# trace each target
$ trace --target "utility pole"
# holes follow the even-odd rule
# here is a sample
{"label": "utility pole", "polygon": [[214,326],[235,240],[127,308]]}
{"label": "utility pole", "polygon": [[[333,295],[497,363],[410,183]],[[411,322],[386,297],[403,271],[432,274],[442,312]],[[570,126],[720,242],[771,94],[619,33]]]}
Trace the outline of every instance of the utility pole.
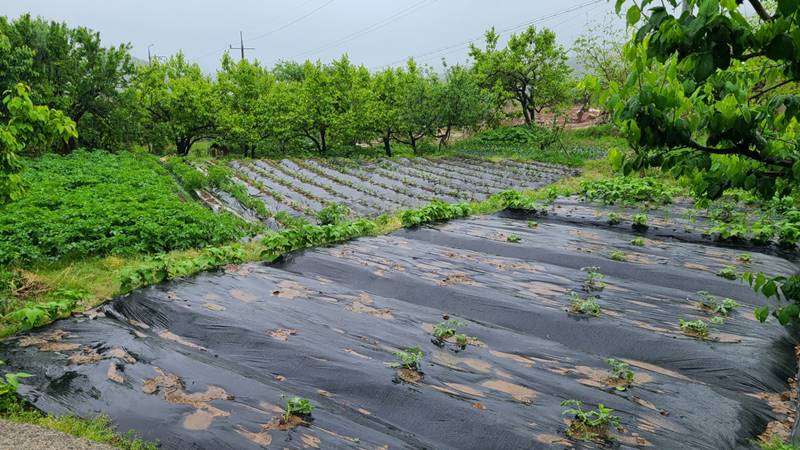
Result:
{"label": "utility pole", "polygon": [[233,47],[231,43],[229,46],[231,50],[240,50],[241,54],[241,60],[244,60],[245,56],[245,50],[254,50],[255,48],[248,47],[244,47],[243,34],[240,30],[240,46],[238,47]]}

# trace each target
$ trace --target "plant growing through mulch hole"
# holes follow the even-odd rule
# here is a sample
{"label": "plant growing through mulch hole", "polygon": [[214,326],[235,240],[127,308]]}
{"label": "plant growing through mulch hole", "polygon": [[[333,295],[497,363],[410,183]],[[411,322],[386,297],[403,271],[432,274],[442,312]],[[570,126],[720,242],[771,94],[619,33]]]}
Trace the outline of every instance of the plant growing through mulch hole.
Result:
{"label": "plant growing through mulch hole", "polygon": [[528,228],[537,228],[539,225],[539,223],[535,221],[528,221],[527,224]]}
{"label": "plant growing through mulch hole", "polygon": [[609,255],[609,259],[620,262],[625,262],[626,260],[626,256],[624,252],[618,250],[614,250],[616,251],[612,251]]}
{"label": "plant growing through mulch hole", "polygon": [[694,335],[703,339],[707,338],[709,334],[709,323],[701,319],[693,320],[685,320],[681,319],[679,322],[680,328],[687,334]]}
{"label": "plant growing through mulch hole", "polygon": [[633,239],[632,239],[630,243],[631,245],[639,247],[644,247],[646,243],[644,239],[640,237],[638,237]]}
{"label": "plant growing through mulch hole", "polygon": [[748,264],[752,262],[752,257],[750,254],[746,253],[741,253],[743,254],[738,254],[736,257],[737,260],[745,264]]}
{"label": "plant growing through mulch hole", "polygon": [[706,291],[699,291],[698,294],[701,298],[701,305],[705,308],[716,314],[720,314],[727,317],[733,311],[740,306],[735,300],[728,298],[721,299],[713,295]]}
{"label": "plant growing through mulch hole", "polygon": [[419,372],[420,368],[420,363],[425,355],[420,348],[415,346],[405,349],[407,350],[394,352],[393,355],[397,357],[400,362],[391,364],[392,365],[389,367],[406,369]]}
{"label": "plant growing through mulch hole", "polygon": [[609,427],[620,427],[620,418],[611,413],[615,410],[605,407],[602,403],[597,405],[597,409],[593,410],[583,410],[583,402],[576,400],[566,400],[561,402],[561,407],[573,407],[563,411],[562,415],[572,415],[573,419],[571,420],[567,429],[567,435],[573,438],[585,441],[597,441],[610,442],[612,438],[609,433]]}
{"label": "plant growing through mulch hole", "polygon": [[289,398],[286,402],[286,406],[285,411],[281,418],[282,423],[286,424],[290,422],[292,416],[297,416],[303,418],[309,417],[312,413],[314,408],[310,401],[307,399],[296,396]]}
{"label": "plant growing through mulch hole", "polygon": [[608,217],[607,221],[609,225],[615,225],[620,224],[623,218],[620,214],[615,212],[608,213]]}
{"label": "plant growing through mulch hole", "polygon": [[734,280],[738,278],[738,276],[736,272],[736,268],[732,266],[726,266],[726,267],[720,270],[717,274],[717,276],[730,280]]}
{"label": "plant growing through mulch hole", "polygon": [[644,230],[648,229],[648,216],[643,213],[637,213],[632,218],[632,226],[634,230],[644,231]]}
{"label": "plant growing through mulch hole", "polygon": [[634,383],[635,375],[629,364],[623,361],[618,360],[614,358],[610,358],[606,360],[611,369],[611,373],[609,378],[615,385],[616,383],[615,389],[619,391],[624,391]]}
{"label": "plant growing through mulch hole", "polygon": [[584,290],[588,292],[597,291],[602,291],[606,287],[606,283],[602,282],[604,275],[599,271],[599,267],[593,266],[580,268],[582,272],[583,271],[587,273],[586,279],[584,282]]}
{"label": "plant growing through mulch hole", "polygon": [[578,314],[588,315],[596,317],[600,316],[601,308],[596,297],[590,296],[584,298],[574,291],[570,294],[572,299],[569,310],[573,313]]}
{"label": "plant growing through mulch hole", "polygon": [[519,235],[512,234],[507,236],[507,241],[512,243],[516,243],[521,241],[521,237],[517,236]]}
{"label": "plant growing through mulch hole", "polygon": [[439,345],[443,344],[445,340],[456,335],[457,328],[464,325],[464,323],[454,319],[443,321],[438,323],[434,325],[433,330],[433,342]]}

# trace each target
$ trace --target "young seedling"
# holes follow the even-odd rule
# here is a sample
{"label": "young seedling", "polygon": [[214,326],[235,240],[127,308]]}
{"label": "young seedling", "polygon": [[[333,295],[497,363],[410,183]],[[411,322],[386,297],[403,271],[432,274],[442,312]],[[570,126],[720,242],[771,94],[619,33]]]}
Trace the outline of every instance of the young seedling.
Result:
{"label": "young seedling", "polygon": [[507,241],[512,243],[516,243],[521,241],[522,239],[518,235],[512,234],[507,236]]}
{"label": "young seedling", "polygon": [[285,411],[281,418],[282,423],[286,424],[290,422],[293,415],[301,418],[306,418],[310,416],[314,408],[310,401],[307,399],[296,396],[287,399]]}
{"label": "young seedling", "polygon": [[466,347],[468,343],[468,337],[464,334],[456,334],[455,337],[457,346],[463,351]]}
{"label": "young seedling", "polygon": [[738,254],[736,257],[737,260],[745,264],[750,264],[752,261],[752,257],[750,254],[746,253],[741,253],[743,254]]}
{"label": "young seedling", "polygon": [[527,224],[528,228],[537,228],[539,225],[539,223],[535,221],[528,221]]}
{"label": "young seedling", "polygon": [[406,369],[417,372],[420,372],[420,364],[425,355],[420,348],[415,346],[402,351],[398,351],[393,353],[399,360],[401,362],[391,364],[391,367]]}
{"label": "young seedling", "polygon": [[706,339],[709,334],[709,323],[701,319],[695,320],[682,320],[682,318],[679,322],[680,328],[687,334],[694,335],[702,339]]}
{"label": "young seedling", "polygon": [[721,299],[705,291],[699,291],[698,293],[701,297],[701,305],[705,308],[712,312],[723,316],[727,316],[737,308],[740,306],[735,300],[728,298]]}
{"label": "young seedling", "polygon": [[632,218],[632,226],[634,230],[645,231],[648,227],[648,216],[643,213],[637,213]]}
{"label": "young seedling", "polygon": [[626,256],[624,252],[618,250],[614,250],[609,254],[609,258],[612,260],[620,262],[625,262],[626,260]]}
{"label": "young seedling", "polygon": [[615,212],[610,212],[612,213],[609,213],[607,221],[609,225],[616,225],[622,222],[623,217],[619,214]]}
{"label": "young seedling", "polygon": [[717,273],[717,276],[730,280],[734,280],[738,278],[735,267],[731,266],[727,266],[721,270]]}
{"label": "young seedling", "polygon": [[601,308],[597,300],[597,298],[592,296],[584,298],[575,292],[571,292],[572,301],[570,305],[570,312],[577,314],[588,315],[598,317],[601,312]]}
{"label": "young seedling", "polygon": [[606,287],[606,283],[602,282],[604,275],[599,272],[599,267],[593,266],[589,267],[584,267],[580,269],[588,274],[584,283],[584,290],[588,292],[597,291],[602,291]]}
{"label": "young seedling", "polygon": [[634,246],[640,247],[644,247],[646,242],[645,241],[643,238],[639,237],[632,239],[630,243],[630,244]]}
{"label": "young seedling", "polygon": [[439,345],[443,344],[445,340],[456,335],[457,328],[464,325],[463,323],[454,319],[443,321],[438,323],[434,325],[433,330],[433,341]]}
{"label": "young seedling", "polygon": [[611,373],[609,379],[615,386],[615,389],[619,391],[624,391],[634,383],[635,375],[629,364],[614,358],[608,358],[607,362],[611,368]]}
{"label": "young seedling", "polygon": [[612,440],[609,434],[609,427],[620,427],[620,418],[612,414],[613,409],[607,408],[602,404],[599,403],[596,410],[583,410],[583,402],[576,400],[566,400],[561,402],[561,407],[572,407],[565,410],[562,414],[572,415],[573,419],[570,422],[566,433],[571,437],[579,440],[588,441],[599,441],[608,442]]}

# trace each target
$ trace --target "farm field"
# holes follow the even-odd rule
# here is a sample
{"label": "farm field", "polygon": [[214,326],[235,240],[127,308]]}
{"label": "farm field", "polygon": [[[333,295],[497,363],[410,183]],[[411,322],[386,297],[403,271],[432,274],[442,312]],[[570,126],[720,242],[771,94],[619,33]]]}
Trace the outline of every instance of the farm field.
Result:
{"label": "farm field", "polygon": [[[561,401],[574,400],[611,407],[621,423],[609,431],[619,448],[675,448],[675,443],[698,449],[741,448],[766,431],[786,436],[791,425],[796,336],[783,327],[762,325],[753,319],[753,309],[766,301],[745,285],[717,275],[724,269],[794,273],[797,255],[767,247],[751,247],[745,262],[741,247],[717,243],[671,218],[662,218],[646,232],[633,232],[629,225],[608,226],[595,218],[607,216],[611,209],[582,202],[583,217],[564,200],[549,208],[546,215],[510,211],[401,231],[289,255],[273,264],[244,264],[137,291],[85,315],[68,319],[5,343],[1,356],[10,367],[33,374],[20,392],[37,407],[52,413],[105,411],[120,429],[133,429],[147,439],[158,439],[168,448],[260,448],[264,446],[295,448],[542,448],[585,445],[563,437],[570,415],[562,415]],[[314,404],[313,420],[293,428],[278,423],[287,397],[304,396]],[[425,354],[418,367],[422,374],[391,367],[394,352],[417,346]],[[444,321],[465,335],[463,348],[453,335],[437,340],[432,333]],[[608,358],[626,363],[634,378],[614,377]],[[594,300],[598,310],[575,310],[576,300]],[[736,307],[712,309],[725,297],[735,299]],[[706,329],[684,325],[699,319]]]}
{"label": "farm field", "polygon": [[[228,164],[237,183],[245,187],[249,195],[262,202],[273,215],[282,213],[314,223],[318,222],[316,214],[322,209],[333,204],[342,205],[348,209],[351,217],[374,217],[425,205],[436,199],[448,202],[478,202],[505,190],[534,190],[567,176],[577,175],[578,171],[558,165],[531,161],[493,160],[481,158],[421,158],[403,158],[368,160],[339,159],[325,160],[279,160],[232,161]],[[218,197],[212,200],[251,220],[259,220],[256,211],[217,188],[208,194]],[[268,219],[272,228],[281,228],[281,224]]]}

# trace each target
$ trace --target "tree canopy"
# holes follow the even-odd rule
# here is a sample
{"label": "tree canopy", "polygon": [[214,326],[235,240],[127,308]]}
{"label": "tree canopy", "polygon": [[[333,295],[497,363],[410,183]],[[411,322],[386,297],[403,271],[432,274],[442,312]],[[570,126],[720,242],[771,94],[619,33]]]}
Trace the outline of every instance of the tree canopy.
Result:
{"label": "tree canopy", "polygon": [[767,197],[788,193],[800,180],[800,97],[797,93],[797,82],[800,76],[800,5],[797,1],[780,0],[772,11],[756,0],[749,2],[757,13],[758,19],[745,17],[741,0],[686,0],[686,8],[678,9],[678,1],[670,0],[671,8],[645,0],[634,3],[617,0],[617,12],[625,8],[628,25],[637,27],[633,38],[626,46],[625,53],[631,72],[627,80],[604,91],[603,96],[613,113],[613,117],[633,147],[633,154],[614,153],[613,160],[625,173],[653,166],[690,179],[695,195],[716,199],[728,188],[743,188]]}

